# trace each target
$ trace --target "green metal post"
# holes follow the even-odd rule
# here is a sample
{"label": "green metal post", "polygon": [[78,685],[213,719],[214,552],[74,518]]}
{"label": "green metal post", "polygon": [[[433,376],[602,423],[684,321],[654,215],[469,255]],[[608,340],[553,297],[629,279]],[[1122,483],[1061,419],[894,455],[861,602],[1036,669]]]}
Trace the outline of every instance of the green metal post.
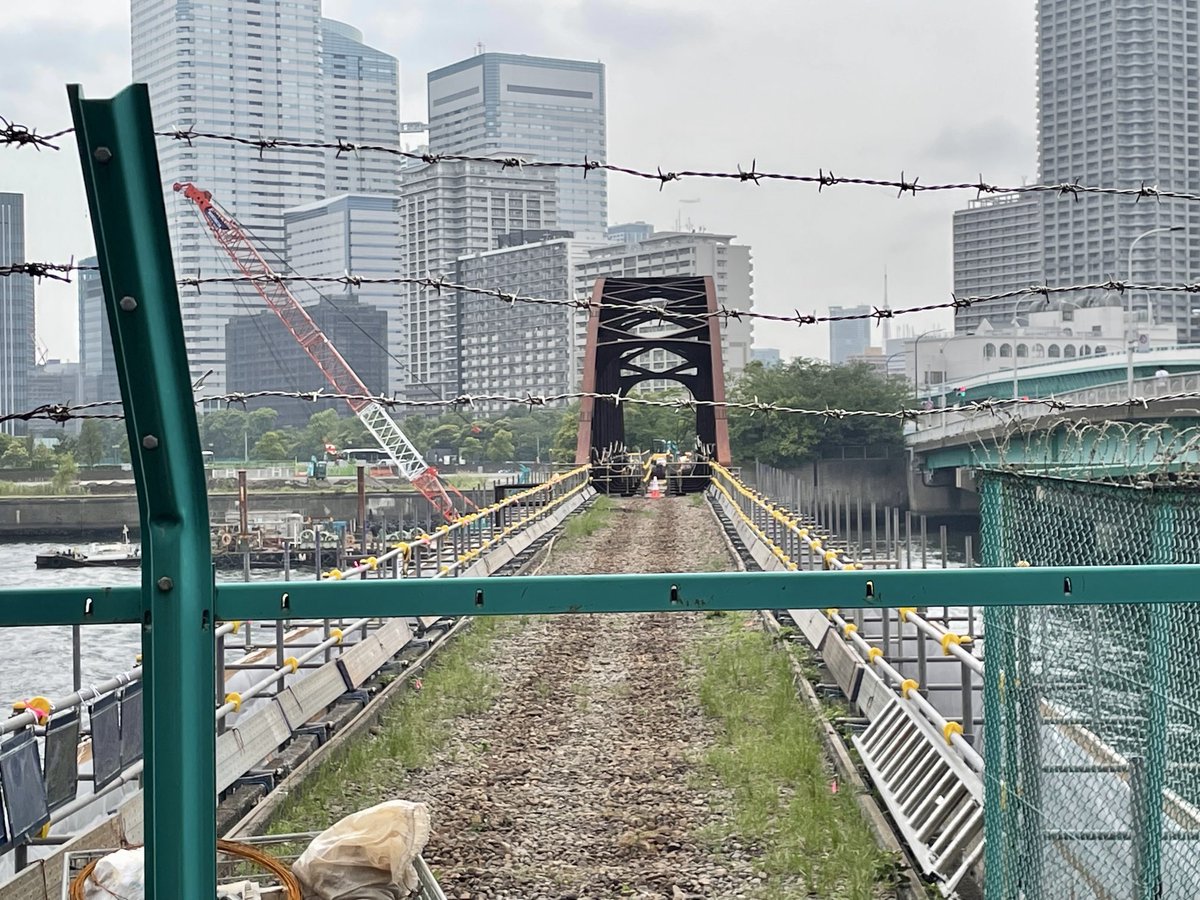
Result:
{"label": "green metal post", "polygon": [[215,778],[213,581],[205,484],[147,86],[136,83],[110,100],[84,101],[80,86],[70,86],[69,93],[110,324],[139,499],[142,534],[142,632],[145,708],[144,822],[146,853],[146,897],[150,900],[211,900],[215,895]]}
{"label": "green metal post", "polygon": [[[1170,626],[1169,609],[1151,604],[1147,609],[1149,620],[1149,634],[1146,652],[1146,712],[1144,789],[1141,793],[1143,809],[1131,809],[1131,824],[1135,838],[1133,853],[1138,877],[1137,897],[1148,900],[1162,896],[1161,866],[1163,825],[1163,793],[1165,786],[1168,748],[1167,731],[1167,699],[1170,689]],[[1175,526],[1175,508],[1168,497],[1157,501],[1151,540],[1152,564],[1169,565],[1174,561]]]}

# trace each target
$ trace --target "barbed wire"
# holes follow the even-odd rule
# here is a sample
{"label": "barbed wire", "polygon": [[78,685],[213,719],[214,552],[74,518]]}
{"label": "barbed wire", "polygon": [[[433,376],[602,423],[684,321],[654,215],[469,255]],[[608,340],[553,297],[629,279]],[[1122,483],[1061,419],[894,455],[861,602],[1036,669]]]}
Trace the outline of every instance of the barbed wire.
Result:
{"label": "barbed wire", "polygon": [[[897,197],[927,193],[971,190],[979,197],[987,195],[1048,193],[1077,198],[1090,194],[1131,197],[1138,201],[1144,198],[1200,201],[1200,194],[1162,189],[1142,182],[1136,187],[1123,188],[1083,184],[1078,180],[1050,184],[1046,183],[1003,186],[987,182],[981,174],[973,181],[922,184],[917,176],[910,177],[902,170],[899,179],[836,175],[833,171],[820,168],[816,174],[793,173],[759,170],[755,158],[747,169],[739,163],[734,171],[712,171],[685,169],[641,169],[593,159],[586,155],[578,161],[526,159],[516,156],[415,152],[391,145],[354,142],[340,138],[330,141],[242,135],[203,131],[188,127],[155,132],[156,136],[193,145],[201,140],[228,143],[255,148],[261,157],[269,151],[332,150],[338,155],[382,154],[431,165],[447,162],[468,162],[495,166],[504,169],[580,170],[584,176],[593,171],[609,172],[658,183],[661,191],[667,183],[693,179],[711,179],[758,185],[771,181],[814,185],[821,191],[839,185],[889,188],[897,191]],[[74,131],[69,127],[45,136],[37,135],[35,130],[0,119],[0,145],[29,146],[58,149],[51,141]]]}
{"label": "barbed wire", "polygon": [[[903,315],[949,309],[958,310],[1008,299],[1039,296],[1048,302],[1054,296],[1096,291],[1122,294],[1129,292],[1200,294],[1200,283],[1154,284],[1110,279],[1106,281],[1055,286],[1035,285],[985,295],[959,296],[952,293],[949,301],[894,308],[876,306],[864,312],[833,315],[804,314],[797,310],[790,314],[770,313],[719,306],[715,311],[684,312],[662,309],[658,318],[664,320],[704,320],[715,318],[724,321],[756,320],[804,326],[835,322],[867,320],[881,321]],[[453,282],[443,277],[367,276],[348,273],[336,276],[270,273],[261,275],[184,276],[177,281],[178,286],[200,290],[206,285],[249,283],[336,285],[358,288],[366,286],[414,286],[433,291],[439,296],[445,293],[462,293],[491,298],[511,305],[516,303],[565,307],[581,310],[610,309],[625,311],[655,308],[648,305],[597,302],[589,298],[553,298],[529,296],[500,289]],[[25,262],[0,267],[0,276],[23,275],[69,282],[72,272],[98,271],[98,267],[46,262]]]}
{"label": "barbed wire", "polygon": [[[263,390],[202,395],[194,398],[196,404],[223,403],[227,406],[245,406],[249,401],[263,399],[291,399],[313,402],[337,400],[361,404],[376,403],[389,409],[449,409],[477,407],[481,404],[502,404],[535,408],[554,408],[570,402],[589,398],[609,403],[695,411],[700,407],[752,413],[794,415],[819,418],[827,420],[870,419],[913,421],[951,413],[1005,417],[1021,407],[1035,407],[1058,413],[1070,411],[1129,409],[1149,410],[1152,404],[1200,401],[1200,390],[1145,397],[1131,397],[1120,400],[1079,403],[1055,398],[1002,398],[971,401],[949,408],[901,408],[890,410],[797,407],[754,399],[744,400],[710,401],[681,396],[661,397],[596,392],[570,391],[542,394],[483,393],[475,394],[464,393],[448,398],[423,400],[397,398],[385,395],[347,393],[319,389],[311,391]],[[0,415],[0,422],[14,420],[47,419],[58,422],[88,418],[122,418],[120,414],[92,412],[121,406],[122,400],[104,400],[81,404],[46,404],[25,412]]]}

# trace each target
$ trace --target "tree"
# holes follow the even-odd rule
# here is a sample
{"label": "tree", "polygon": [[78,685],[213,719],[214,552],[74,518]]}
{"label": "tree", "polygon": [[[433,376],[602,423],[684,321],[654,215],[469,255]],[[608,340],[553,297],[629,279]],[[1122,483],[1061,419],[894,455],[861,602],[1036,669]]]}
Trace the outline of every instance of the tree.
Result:
{"label": "tree", "polygon": [[19,468],[28,468],[30,464],[30,455],[23,442],[19,441],[11,441],[0,458],[0,468],[14,469]]}
{"label": "tree", "polygon": [[78,474],[78,467],[73,456],[69,452],[59,456],[57,462],[57,468],[51,480],[51,486],[56,493],[66,493],[75,482]]}
{"label": "tree", "polygon": [[477,437],[469,436],[462,440],[460,447],[460,455],[469,463],[478,463],[482,458],[484,449],[483,444]]}
{"label": "tree", "polygon": [[47,471],[55,467],[57,462],[54,451],[44,444],[36,444],[33,449],[30,455],[30,467],[39,471]]}
{"label": "tree", "polygon": [[[728,417],[733,457],[746,461],[755,459],[784,468],[838,452],[844,447],[868,448],[876,455],[900,451],[904,446],[900,420],[860,417],[841,418],[731,409]],[[796,359],[785,365],[768,368],[757,362],[747,367],[731,392],[731,399],[741,402],[760,402],[806,409],[859,409],[891,412],[903,407],[906,391],[901,379],[890,379],[864,364],[834,366],[810,359]]]}
{"label": "tree", "polygon": [[82,464],[86,466],[94,466],[100,463],[105,455],[104,431],[95,419],[87,419],[82,424],[80,432],[74,444],[74,453]]}
{"label": "tree", "polygon": [[252,449],[252,454],[256,460],[277,461],[285,460],[293,458],[288,449],[287,436],[283,431],[272,430],[266,432],[257,440]]}
{"label": "tree", "polygon": [[491,461],[498,462],[512,461],[514,455],[513,432],[497,427],[487,445],[487,456]]}

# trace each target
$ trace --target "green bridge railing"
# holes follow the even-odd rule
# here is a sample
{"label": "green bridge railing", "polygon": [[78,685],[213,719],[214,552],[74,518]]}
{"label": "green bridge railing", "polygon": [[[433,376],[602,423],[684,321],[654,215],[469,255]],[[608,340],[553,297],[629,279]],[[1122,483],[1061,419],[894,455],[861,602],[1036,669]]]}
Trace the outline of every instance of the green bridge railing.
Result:
{"label": "green bridge railing", "polygon": [[[147,88],[139,83],[109,100],[86,101],[77,85],[68,89],[91,215],[138,490],[143,542],[141,588],[4,589],[0,596],[0,623],[9,626],[120,623],[141,624],[144,676],[146,896],[152,900],[211,900],[216,891],[213,697],[214,630],[218,621],[350,617],[792,609],[963,605],[1012,607],[1132,603],[1180,604],[1200,601],[1200,565],[970,569],[943,571],[861,571],[663,574],[622,576],[478,578],[215,584],[211,562],[205,484]],[[1160,770],[1148,768],[1143,789],[1147,796],[1161,796]],[[1157,872],[1147,860],[1141,897],[1155,896]]]}

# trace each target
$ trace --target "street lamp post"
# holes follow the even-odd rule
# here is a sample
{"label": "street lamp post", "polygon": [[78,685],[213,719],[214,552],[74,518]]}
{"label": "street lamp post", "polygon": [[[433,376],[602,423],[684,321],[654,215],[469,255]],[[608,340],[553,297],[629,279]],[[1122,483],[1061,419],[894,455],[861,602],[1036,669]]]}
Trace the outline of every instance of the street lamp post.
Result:
{"label": "street lamp post", "polygon": [[939,334],[945,329],[935,329],[921,333],[915,338],[914,345],[914,400],[919,403],[920,384],[919,381],[920,374],[919,369],[919,344],[921,339],[930,335]]}
{"label": "street lamp post", "polygon": [[[1126,323],[1125,334],[1127,365],[1127,386],[1128,396],[1132,396],[1134,375],[1133,370],[1134,336],[1132,298],[1132,291],[1127,287],[1125,291],[1126,307]],[[1159,233],[1185,231],[1184,226],[1168,226],[1150,229],[1136,236],[1129,245],[1127,256],[1127,283],[1131,283],[1133,279],[1132,271],[1134,247],[1142,238]],[[1153,315],[1149,296],[1147,300],[1148,316],[1148,323],[1153,327]]]}

